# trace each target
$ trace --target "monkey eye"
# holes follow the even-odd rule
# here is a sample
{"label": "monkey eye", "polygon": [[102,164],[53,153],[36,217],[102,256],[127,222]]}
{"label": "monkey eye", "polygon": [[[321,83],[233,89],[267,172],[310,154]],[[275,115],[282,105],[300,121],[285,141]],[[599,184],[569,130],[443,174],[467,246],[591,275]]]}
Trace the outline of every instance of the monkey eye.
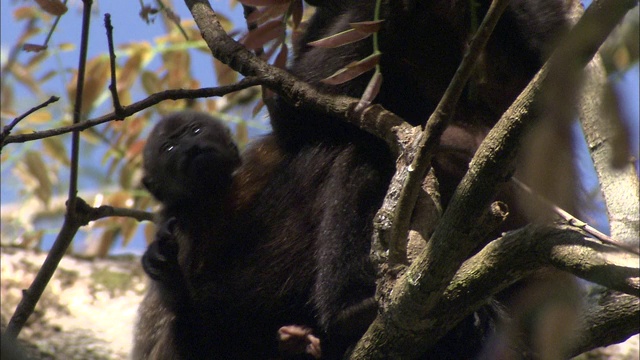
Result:
{"label": "monkey eye", "polygon": [[163,152],[170,152],[175,148],[174,145],[173,145],[169,143],[164,143],[160,149]]}
{"label": "monkey eye", "polygon": [[193,134],[199,134],[202,130],[198,124],[194,124],[192,125],[191,125],[190,129]]}

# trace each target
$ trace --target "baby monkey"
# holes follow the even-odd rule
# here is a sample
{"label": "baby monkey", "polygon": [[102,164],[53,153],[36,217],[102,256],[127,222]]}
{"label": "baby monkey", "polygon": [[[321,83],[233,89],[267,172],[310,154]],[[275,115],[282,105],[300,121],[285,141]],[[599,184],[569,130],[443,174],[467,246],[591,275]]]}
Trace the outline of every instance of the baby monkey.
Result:
{"label": "baby monkey", "polygon": [[163,118],[151,132],[144,150],[144,171],[143,184],[162,205],[158,220],[158,230],[154,240],[149,246],[142,259],[143,268],[153,281],[139,309],[139,319],[136,329],[133,359],[156,359],[207,358],[208,345],[202,342],[204,326],[199,315],[198,292],[202,283],[207,281],[205,274],[200,274],[202,266],[216,261],[215,256],[221,252],[216,248],[223,246],[224,231],[228,226],[229,197],[233,171],[241,164],[239,152],[228,128],[224,123],[204,113],[192,111],[182,111]]}
{"label": "baby monkey", "polygon": [[224,123],[204,113],[192,111],[182,111],[163,118],[151,132],[144,150],[144,174],[142,183],[162,205],[158,218],[158,231],[142,258],[143,268],[152,280],[148,291],[139,308],[139,317],[135,333],[133,359],[203,359],[218,358],[249,359],[265,355],[271,358],[307,359],[320,357],[319,341],[305,326],[289,325],[287,311],[277,305],[273,313],[283,313],[276,319],[271,319],[272,313],[252,304],[275,304],[279,302],[248,278],[257,279],[257,283],[278,283],[278,278],[255,269],[266,267],[261,246],[235,234],[240,222],[235,219],[237,202],[234,196],[233,175],[241,164],[240,154],[229,130]]}

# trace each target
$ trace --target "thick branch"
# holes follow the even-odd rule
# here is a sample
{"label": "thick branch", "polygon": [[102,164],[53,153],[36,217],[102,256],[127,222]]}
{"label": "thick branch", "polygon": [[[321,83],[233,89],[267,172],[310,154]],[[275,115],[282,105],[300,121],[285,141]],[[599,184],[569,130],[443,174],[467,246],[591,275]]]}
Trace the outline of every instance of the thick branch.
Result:
{"label": "thick branch", "polygon": [[582,321],[581,331],[574,340],[574,344],[571,352],[573,356],[580,354],[598,347],[606,346],[624,341],[634,334],[638,334],[638,320],[640,317],[640,299],[631,295],[608,292],[597,294],[591,296],[582,313],[581,321]]}
{"label": "thick branch", "polygon": [[412,127],[395,115],[378,105],[371,106],[359,113],[354,110],[360,100],[345,96],[328,95],[318,92],[315,88],[299,80],[284,70],[269,65],[239,43],[226,34],[219,22],[215,13],[207,0],[184,0],[214,57],[245,76],[255,76],[259,78],[261,83],[285,98],[295,107],[299,109],[307,109],[323,113],[339,119],[343,119],[384,140],[396,156],[400,154],[402,149],[400,145],[403,134]]}
{"label": "thick branch", "polygon": [[639,245],[640,221],[640,212],[638,208],[640,201],[638,175],[629,158],[622,167],[617,168],[613,166],[614,149],[619,140],[619,136],[625,136],[620,131],[620,126],[614,126],[619,119],[612,119],[610,114],[603,102],[603,95],[607,90],[607,77],[601,60],[598,56],[586,68],[587,77],[583,91],[583,100],[580,107],[580,117],[583,130],[597,174],[608,214],[612,237],[616,238],[637,249]]}
{"label": "thick branch", "polygon": [[[490,296],[545,267],[551,266],[615,290],[630,294],[629,298],[634,298],[640,295],[640,272],[638,255],[629,259],[628,254],[612,246],[604,245],[593,239],[585,237],[585,233],[577,226],[550,227],[530,225],[520,230],[511,232],[492,242],[462,265],[450,282],[443,295],[426,317],[421,319],[423,326],[419,333],[407,334],[415,342],[409,347],[400,348],[391,353],[391,358],[411,358],[425,352],[460,321],[485,304]],[[636,321],[631,321],[633,315],[637,316],[638,310],[633,308],[617,309],[610,307],[602,307],[597,309],[586,308],[586,315],[600,320],[593,327],[585,328],[581,338],[590,339],[599,335],[595,332],[607,329],[611,332],[603,341],[592,344],[586,342],[579,347],[585,350],[614,343],[638,330]],[[604,319],[615,319],[616,329]],[[364,354],[354,353],[354,357],[358,358]],[[399,337],[393,337],[393,341],[402,341]],[[423,337],[422,332],[430,334]]]}
{"label": "thick branch", "polygon": [[[378,316],[356,347],[359,358],[388,358],[416,347],[416,340],[429,337],[429,315],[458,268],[478,244],[478,239],[471,236],[478,219],[495,194],[497,186],[509,178],[513,169],[513,160],[517,152],[522,135],[536,122],[532,105],[538,102],[540,97],[540,88],[547,75],[549,65],[545,65],[487,136],[470,165],[470,169],[456,191],[450,204],[426,248],[394,286],[389,303]],[[604,0],[591,7],[571,32],[566,40],[570,42],[584,36],[585,26],[583,20],[590,21],[600,18],[598,12],[609,12],[619,16],[618,21],[636,1]],[[561,44],[560,49],[553,54],[549,62],[556,63],[559,57],[572,56],[577,66],[584,67],[594,55],[599,45],[594,47],[595,40],[586,47],[577,47],[572,44]],[[617,22],[605,21],[606,27],[597,27],[598,33],[592,37],[601,42],[607,37],[599,32],[610,32]],[[568,47],[575,51],[566,51]]]}

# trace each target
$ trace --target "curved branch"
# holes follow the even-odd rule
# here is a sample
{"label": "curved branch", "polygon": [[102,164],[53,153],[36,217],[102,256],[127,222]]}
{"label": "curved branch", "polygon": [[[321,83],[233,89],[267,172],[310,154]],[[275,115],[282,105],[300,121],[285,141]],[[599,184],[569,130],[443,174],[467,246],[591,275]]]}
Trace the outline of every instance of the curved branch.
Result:
{"label": "curved branch", "polygon": [[41,104],[34,107],[30,109],[21,115],[17,117],[2,129],[2,133],[0,135],[0,151],[5,142],[5,140],[9,135],[15,126],[21,121],[25,118],[38,110],[47,106],[50,104],[58,101],[60,97],[52,96],[50,98]]}
{"label": "curved branch", "polygon": [[[45,261],[28,290],[23,292],[23,296],[7,326],[6,333],[9,337],[16,339],[29,317],[33,312],[37,303],[80,226],[75,208],[78,202],[77,195],[78,168],[79,156],[79,133],[75,130],[72,135],[71,157],[68,204],[63,225]],[[73,112],[73,124],[80,124],[84,82],[89,34],[89,27],[91,15],[92,0],[83,0],[83,11],[78,74],[76,86],[77,89]],[[5,144],[10,139],[6,137]]]}
{"label": "curved branch", "polygon": [[[530,225],[522,229],[508,233],[487,245],[484,249],[462,264],[441,297],[430,311],[409,329],[404,328],[397,332],[395,328],[386,328],[393,341],[399,341],[401,335],[394,335],[413,330],[410,336],[413,340],[412,346],[395,349],[391,358],[411,358],[425,352],[458,323],[486,303],[492,295],[545,267],[551,266],[604,286],[626,293],[615,297],[628,305],[618,307],[602,304],[591,298],[590,302],[598,303],[598,307],[590,306],[584,312],[586,319],[580,333],[576,349],[583,351],[617,342],[638,331],[637,321],[638,308],[632,306],[640,295],[640,272],[638,255],[629,259],[628,254],[612,246],[604,245],[593,239],[585,237],[585,233],[578,227],[568,225],[555,227]],[[356,357],[365,355],[353,353]]]}
{"label": "curved branch", "polygon": [[575,356],[598,347],[606,346],[624,341],[634,334],[638,334],[638,319],[640,316],[640,300],[636,297],[625,294],[613,293],[607,291],[590,297],[588,303],[583,311],[581,320],[582,324],[581,331],[576,338],[572,347],[571,356]]}
{"label": "curved branch", "polygon": [[208,0],[184,0],[190,11],[205,41],[214,57],[245,76],[254,76],[260,79],[261,84],[282,96],[298,109],[308,109],[326,114],[339,119],[344,119],[350,123],[384,140],[396,156],[402,153],[402,143],[405,132],[412,127],[397,116],[378,105],[373,105],[360,112],[354,110],[360,100],[351,97],[322,94],[312,86],[301,81],[286,71],[269,65],[232,38],[224,31],[217,18],[216,14],[211,7]]}

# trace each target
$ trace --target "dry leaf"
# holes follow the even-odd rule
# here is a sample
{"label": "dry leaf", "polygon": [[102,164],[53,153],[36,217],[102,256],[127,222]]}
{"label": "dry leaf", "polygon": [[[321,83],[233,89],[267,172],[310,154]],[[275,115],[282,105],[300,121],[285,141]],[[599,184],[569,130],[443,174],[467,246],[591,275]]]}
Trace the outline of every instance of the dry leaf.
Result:
{"label": "dry leaf", "polygon": [[350,26],[354,29],[360,32],[372,34],[379,31],[384,20],[377,20],[373,21],[367,21],[351,23],[350,22]]}
{"label": "dry leaf", "polygon": [[358,31],[354,29],[350,29],[345,31],[308,43],[309,46],[324,48],[334,48],[353,43],[366,38],[372,34]]}
{"label": "dry leaf", "polygon": [[346,67],[339,70],[328,78],[322,80],[322,82],[327,84],[334,85],[341,84],[350,80],[358,76],[375,68],[379,61],[381,53],[377,53],[371,55],[366,58],[356,62],[353,62],[346,66]]}
{"label": "dry leaf", "polygon": [[245,5],[254,6],[270,6],[289,3],[292,0],[239,0],[239,2]]}
{"label": "dry leaf", "polygon": [[382,82],[383,78],[380,71],[376,71],[369,82],[359,102],[354,110],[357,112],[359,112],[363,110],[370,105],[378,94],[381,87]]}
{"label": "dry leaf", "polygon": [[261,24],[271,19],[284,15],[287,10],[289,6],[287,3],[282,5],[278,5],[261,8],[257,10],[252,13],[247,17],[246,22],[250,24]]}
{"label": "dry leaf", "polygon": [[59,0],[34,0],[39,5],[41,9],[50,14],[56,16],[60,16],[64,14],[68,9],[64,3]]}
{"label": "dry leaf", "polygon": [[249,32],[245,38],[241,41],[248,49],[253,50],[260,48],[270,41],[275,39],[284,34],[285,30],[283,22],[279,20],[272,20]]}
{"label": "dry leaf", "polygon": [[29,52],[39,52],[47,49],[47,46],[43,45],[33,44],[29,43],[25,43],[22,47],[24,51]]}

